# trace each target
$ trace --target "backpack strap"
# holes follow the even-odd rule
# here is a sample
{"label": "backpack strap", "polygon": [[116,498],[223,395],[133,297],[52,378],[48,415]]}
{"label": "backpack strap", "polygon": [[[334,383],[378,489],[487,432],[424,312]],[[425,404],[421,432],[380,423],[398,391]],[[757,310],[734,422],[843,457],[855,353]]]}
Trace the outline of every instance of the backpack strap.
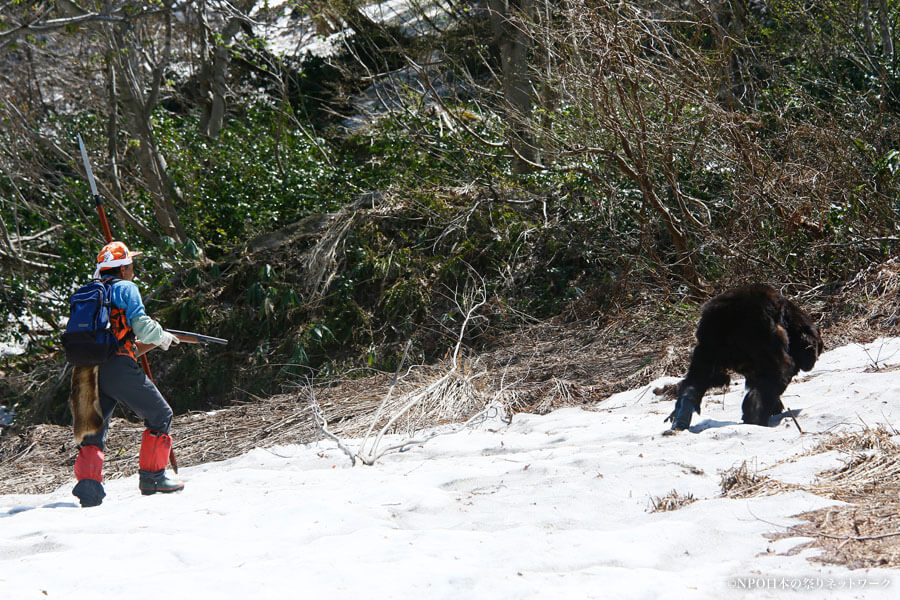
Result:
{"label": "backpack strap", "polygon": [[[112,286],[122,280],[118,278],[109,276],[111,277],[100,278],[100,282],[107,288],[107,292],[110,296],[110,300],[111,310],[125,310],[123,309],[118,309],[112,304],[111,293]],[[133,328],[129,328],[128,333],[121,339],[133,342],[137,341]]]}

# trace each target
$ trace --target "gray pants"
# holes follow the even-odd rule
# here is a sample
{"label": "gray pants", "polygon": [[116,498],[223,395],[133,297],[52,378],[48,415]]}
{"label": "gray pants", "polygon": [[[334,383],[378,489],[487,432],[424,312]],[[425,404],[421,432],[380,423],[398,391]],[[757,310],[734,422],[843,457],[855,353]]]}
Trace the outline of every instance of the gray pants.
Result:
{"label": "gray pants", "polygon": [[84,437],[82,445],[93,445],[105,450],[109,421],[117,404],[122,403],[143,420],[146,428],[154,432],[169,434],[173,413],[171,408],[153,383],[144,373],[137,363],[128,356],[117,355],[99,367],[98,383],[100,404],[104,422],[103,428],[96,434]]}

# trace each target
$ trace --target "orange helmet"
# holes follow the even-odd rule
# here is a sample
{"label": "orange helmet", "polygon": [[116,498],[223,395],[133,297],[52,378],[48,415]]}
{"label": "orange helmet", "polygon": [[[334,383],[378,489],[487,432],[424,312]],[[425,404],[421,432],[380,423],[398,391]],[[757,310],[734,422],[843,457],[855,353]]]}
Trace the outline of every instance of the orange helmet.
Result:
{"label": "orange helmet", "polygon": [[97,257],[97,264],[94,276],[97,279],[101,270],[131,264],[134,258],[143,253],[130,251],[124,243],[117,241],[113,241],[104,246]]}

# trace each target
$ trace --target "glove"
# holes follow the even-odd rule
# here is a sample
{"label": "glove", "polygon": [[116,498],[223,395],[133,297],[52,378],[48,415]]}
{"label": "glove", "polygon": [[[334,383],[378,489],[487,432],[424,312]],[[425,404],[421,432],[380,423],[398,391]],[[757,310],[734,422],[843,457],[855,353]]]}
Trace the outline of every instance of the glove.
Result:
{"label": "glove", "polygon": [[169,349],[170,345],[176,345],[180,343],[180,339],[167,331],[163,331],[164,336],[162,340],[159,345],[165,352]]}

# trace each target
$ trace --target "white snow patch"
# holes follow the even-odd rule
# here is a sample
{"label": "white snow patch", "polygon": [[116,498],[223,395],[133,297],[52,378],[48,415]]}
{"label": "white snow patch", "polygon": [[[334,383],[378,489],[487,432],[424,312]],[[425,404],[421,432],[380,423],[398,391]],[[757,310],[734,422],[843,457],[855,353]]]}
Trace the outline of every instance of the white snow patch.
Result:
{"label": "white snow patch", "polygon": [[0,358],[7,355],[18,355],[24,353],[25,349],[22,344],[8,344],[0,341]]}
{"label": "white snow patch", "polygon": [[434,0],[388,0],[384,2],[375,3],[362,8],[363,12],[372,20],[379,23],[399,26],[404,34],[410,36],[434,33],[435,29],[442,30],[451,20],[451,16],[442,4]]}
{"label": "white snow patch", "polygon": [[[273,19],[269,18],[256,32],[266,43],[270,51],[277,55],[292,55],[301,56],[307,54],[320,57],[332,56],[337,52],[342,42],[351,33],[348,29],[324,36],[317,34],[315,24],[303,11],[293,9],[291,4],[282,0],[268,1],[268,9],[278,16]],[[437,0],[412,1],[408,0],[388,0],[360,7],[361,12],[377,23],[399,27],[404,34],[410,36],[421,35],[445,28],[453,18]],[[256,17],[265,6],[259,4],[250,17]]]}

